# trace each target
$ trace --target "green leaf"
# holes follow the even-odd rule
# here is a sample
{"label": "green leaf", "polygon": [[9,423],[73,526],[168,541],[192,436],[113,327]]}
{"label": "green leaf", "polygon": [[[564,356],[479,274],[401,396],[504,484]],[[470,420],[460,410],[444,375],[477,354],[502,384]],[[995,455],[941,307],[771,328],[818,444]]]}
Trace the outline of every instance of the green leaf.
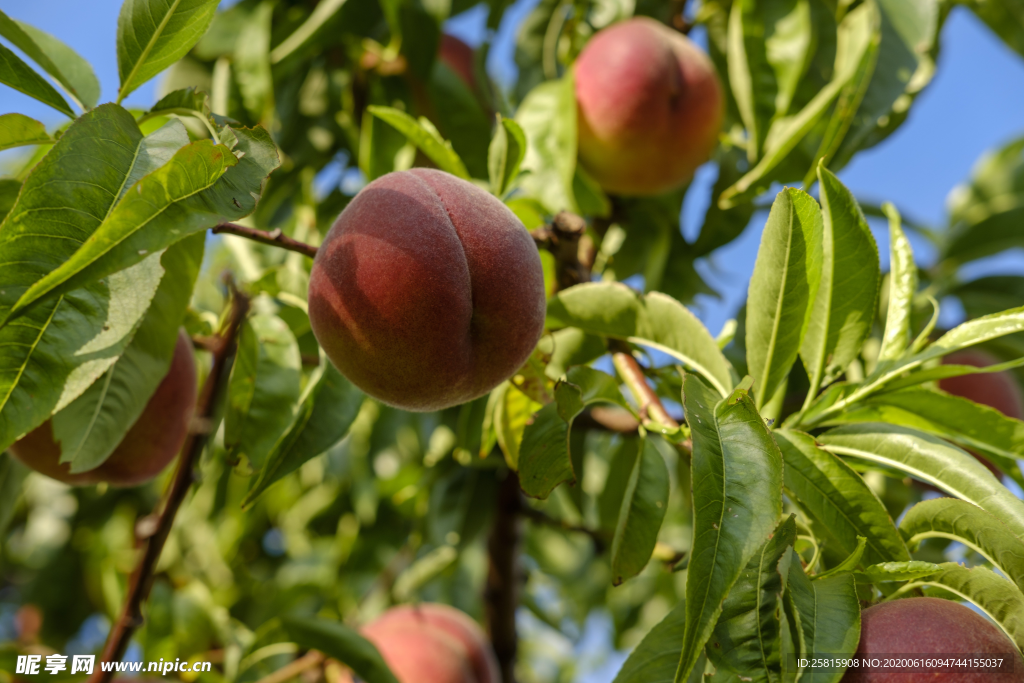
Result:
{"label": "green leaf", "polygon": [[13,52],[0,43],[0,82],[49,106],[72,118],[76,116],[66,101],[45,79],[33,70]]}
{"label": "green leaf", "polygon": [[772,536],[751,558],[725,600],[722,613],[711,636],[712,646],[706,649],[714,665],[754,681],[779,681],[781,676],[781,626],[778,612],[783,586],[783,579],[779,571],[779,562],[796,538],[795,518],[791,515],[778,526]]}
{"label": "green leaf", "polygon": [[87,110],[96,106],[100,93],[100,85],[89,63],[68,46],[54,37],[32,26],[10,18],[0,11],[0,35],[6,38],[64,87],[82,108]]}
{"label": "green leaf", "polygon": [[124,0],[118,19],[117,42],[118,68],[120,80],[118,102],[122,101],[127,95],[180,59],[197,43],[211,23],[218,5],[218,0]]}
{"label": "green leaf", "polygon": [[209,118],[211,114],[206,93],[199,91],[194,87],[190,87],[172,91],[163,97],[139,118],[140,122],[151,118],[173,114],[182,115],[194,115],[198,114],[204,118]]}
{"label": "green leaf", "polygon": [[940,256],[952,266],[964,263],[1014,247],[1022,246],[1019,227],[1024,211],[1024,136],[982,156],[974,167],[970,181],[952,190],[949,199],[949,229],[945,232]]}
{"label": "green leaf", "polygon": [[765,152],[758,164],[720,195],[719,202],[720,209],[729,209],[750,199],[762,189],[767,189],[766,182],[770,172],[781,163],[814,127],[849,81],[856,75],[858,66],[871,43],[873,34],[873,10],[868,4],[863,4],[846,14],[839,26],[837,46],[835,72],[832,80],[796,115],[775,120],[768,134],[765,145]]}
{"label": "green leaf", "polygon": [[600,528],[614,534],[625,495],[627,487],[636,464],[642,455],[641,448],[643,442],[636,433],[624,434],[619,442],[608,454],[609,464],[603,488],[597,498],[597,509]]}
{"label": "green leaf", "polygon": [[909,553],[886,508],[861,477],[839,458],[817,447],[813,438],[802,432],[781,429],[774,432],[775,439],[781,449],[785,465],[784,471],[786,488],[793,492],[804,508],[829,531],[846,553],[853,553],[860,537],[866,538],[865,561],[871,564],[895,560],[901,561],[910,559]]}
{"label": "green leaf", "polygon": [[469,175],[461,159],[448,141],[444,140],[430,122],[423,118],[419,122],[407,114],[394,108],[371,105],[366,111],[390,125],[405,136],[443,170],[464,179],[469,179]]}
{"label": "green leaf", "polygon": [[873,395],[857,406],[830,419],[827,424],[832,425],[865,422],[886,422],[916,429],[940,436],[965,448],[981,453],[1017,482],[1024,485],[1024,478],[1016,462],[1024,452],[1024,422],[1007,416],[999,411],[964,398],[925,388],[913,387],[907,389]]}
{"label": "green leaf", "polygon": [[569,72],[560,79],[545,82],[535,87],[523,100],[516,113],[516,121],[521,127],[526,137],[527,147],[521,168],[527,172],[519,184],[524,193],[541,201],[552,214],[562,210],[576,211],[577,207],[573,191],[577,152],[577,117],[573,74]]}
{"label": "green leaf", "polygon": [[561,291],[548,302],[548,327],[576,327],[585,332],[622,339],[654,348],[669,354],[705,377],[722,396],[728,395],[735,383],[734,371],[703,324],[686,308],[676,300],[657,292],[641,295],[619,283],[585,283]]}
{"label": "green leaf", "polygon": [[859,354],[862,343],[870,333],[875,316],[879,277],[878,250],[865,218],[852,194],[831,172],[819,164],[818,173],[824,221],[823,262],[821,284],[810,310],[807,333],[800,348],[801,357],[811,381],[811,393],[815,394],[826,381],[843,370]]}
{"label": "green leaf", "polygon": [[257,120],[269,126],[274,116],[274,85],[271,71],[270,50],[274,3],[267,1],[259,4],[246,19],[239,32],[232,65],[243,107]]}
{"label": "green leaf", "polygon": [[517,176],[526,152],[526,139],[522,128],[512,119],[503,118],[499,114],[488,152],[488,169],[491,188],[492,193],[500,197],[506,193]]}
{"label": "green leaf", "polygon": [[825,448],[834,453],[866,460],[899,470],[915,478],[930,483],[954,496],[972,503],[996,516],[1017,535],[1024,535],[1024,503],[1007,490],[991,473],[971,455],[937,437],[903,427],[878,423],[869,423],[838,427],[817,438]]}
{"label": "green leaf", "polygon": [[860,566],[866,547],[867,538],[860,536],[857,540],[857,544],[853,552],[845,559],[835,566],[825,571],[815,575],[813,579],[818,580],[846,572],[850,572]]}
{"label": "green leaf", "polygon": [[278,45],[274,48],[270,54],[271,63],[277,64],[307,45],[321,30],[341,9],[347,0],[323,0],[316,4],[303,23]]}
{"label": "green leaf", "polygon": [[[855,653],[860,637],[860,607],[853,575],[849,573],[840,574],[812,582],[803,571],[799,556],[791,549],[786,598],[797,623],[802,655],[829,654],[843,655]],[[824,669],[804,668],[799,680],[815,683],[837,683],[845,672],[841,669]]]}
{"label": "green leaf", "polygon": [[639,574],[650,560],[667,509],[669,497],[669,473],[662,456],[651,440],[656,437],[649,436],[644,438],[627,481],[614,534],[611,552],[611,566],[614,585],[620,585],[623,581]]}
{"label": "green leaf", "polygon": [[939,586],[973,603],[979,608],[1001,628],[1019,648],[1024,648],[1024,596],[1014,584],[985,567],[968,568],[955,563],[942,563],[941,572],[922,582],[934,586]]}
{"label": "green leaf", "polygon": [[939,564],[915,560],[913,561],[889,562],[876,564],[866,567],[862,572],[855,572],[855,577],[858,583],[877,583],[910,581],[930,577],[942,570]]}
{"label": "green leaf", "polygon": [[41,144],[51,144],[55,141],[47,133],[43,124],[35,120],[20,114],[13,113],[0,115],[0,151],[22,146]]}
{"label": "green leaf", "polygon": [[1008,46],[1024,57],[1024,10],[1013,0],[964,0],[963,4],[971,8],[974,13],[988,25]]}
{"label": "green leaf", "polygon": [[301,359],[298,344],[288,325],[276,316],[268,314],[255,314],[247,320],[242,329],[234,362],[228,384],[224,432],[224,446],[230,459],[236,460],[244,455],[255,470],[260,470],[267,455],[290,424],[293,409],[300,395]]}
{"label": "green leaf", "polygon": [[[189,235],[226,221],[236,220],[252,212],[261,193],[264,181],[279,163],[275,146],[263,128],[231,130],[237,140],[235,151],[205,139],[191,143],[176,151],[169,161],[150,173],[151,166],[143,167],[141,156],[124,183],[131,188],[103,219],[102,224],[60,265],[32,284],[2,321],[17,315],[40,298],[64,292],[127,267]],[[175,145],[162,142],[162,154]],[[172,122],[163,128],[182,127],[180,122]],[[144,171],[148,171],[133,185],[127,185]],[[93,111],[102,111],[106,105]]]}
{"label": "green leaf", "polygon": [[0,535],[4,534],[13,518],[20,498],[21,484],[31,470],[8,453],[0,452]]}
{"label": "green leaf", "polygon": [[299,468],[302,464],[326,451],[345,436],[355,419],[364,400],[364,395],[356,388],[328,361],[322,357],[320,366],[309,380],[290,427],[278,440],[266,458],[263,468],[252,481],[243,505],[247,507],[272,485],[283,477]]}
{"label": "green leaf", "polygon": [[878,357],[878,361],[894,360],[901,356],[910,344],[912,332],[911,321],[913,306],[913,299],[917,291],[918,279],[917,269],[910,243],[902,229],[900,216],[893,204],[884,204],[883,209],[889,220],[891,256],[891,270],[889,282],[888,308],[881,348]]}
{"label": "green leaf", "polygon": [[173,246],[163,253],[160,262],[164,272],[153,300],[131,342],[114,365],[82,394],[53,417],[53,438],[61,444],[61,462],[70,463],[72,473],[88,471],[102,464],[122,441],[129,428],[133,425],[168,372],[178,337],[178,329],[184,318],[203,257],[205,236],[196,235]]}
{"label": "green leaf", "polygon": [[[649,631],[629,656],[616,676],[613,683],[672,683],[679,661],[680,644],[685,630],[686,620],[685,601],[680,601],[662,620]],[[700,666],[696,678],[702,678],[704,666]]]}
{"label": "green leaf", "polygon": [[815,300],[822,274],[822,214],[815,200],[801,190],[785,189],[777,195],[764,230],[748,292],[746,327],[747,364],[754,381],[754,392],[757,406],[763,406],[790,372],[807,329],[810,304]]}
{"label": "green leaf", "polygon": [[900,530],[912,548],[927,538],[942,538],[960,542],[981,555],[1024,591],[1024,542],[1007,528],[1000,519],[980,508],[965,501],[947,498],[941,498],[916,503],[906,514],[900,524]]}
{"label": "green leaf", "polygon": [[22,186],[21,182],[15,179],[9,178],[0,178],[0,224],[4,220],[14,205]]}
{"label": "green leaf", "polygon": [[353,629],[336,620],[313,618],[283,617],[282,624],[289,637],[305,649],[315,649],[341,662],[349,667],[366,683],[399,683],[374,645]]}
{"label": "green leaf", "polygon": [[565,381],[560,381],[555,388],[555,401],[544,406],[525,427],[519,454],[519,473],[521,487],[528,496],[544,499],[562,482],[575,480],[569,445],[572,422],[586,406],[595,403],[609,403],[631,409],[620,392],[617,380],[612,376],[585,366],[569,369]]}
{"label": "green leaf", "polygon": [[497,442],[502,450],[509,467],[518,471],[519,456],[525,428],[533,420],[533,415],[543,407],[511,384],[507,384],[505,389],[501,391],[499,402],[495,407],[494,420]]}
{"label": "green leaf", "polygon": [[[463,161],[472,177],[482,178],[488,176],[488,146],[491,136],[493,116],[482,107],[476,93],[464,82],[460,76],[441,60],[437,59],[433,63],[427,88],[434,108],[437,125],[442,135],[450,141],[453,148]],[[525,151],[525,140],[521,147]]]}
{"label": "green leaf", "polygon": [[746,390],[740,386],[723,400],[696,375],[687,374],[684,381],[684,406],[693,441],[692,470],[694,519],[692,548],[687,573],[687,625],[676,681],[685,680],[690,674],[721,613],[723,602],[751,558],[771,535],[782,512],[782,456]]}

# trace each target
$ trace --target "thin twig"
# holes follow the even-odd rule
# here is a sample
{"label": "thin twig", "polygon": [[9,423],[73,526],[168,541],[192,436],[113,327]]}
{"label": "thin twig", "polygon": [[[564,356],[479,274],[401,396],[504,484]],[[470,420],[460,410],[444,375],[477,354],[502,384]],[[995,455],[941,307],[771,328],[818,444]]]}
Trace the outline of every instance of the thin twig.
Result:
{"label": "thin twig", "polygon": [[256,683],[283,683],[306,671],[319,665],[324,661],[325,657],[321,652],[315,650],[311,650],[301,657],[296,659],[279,669],[258,680]]}
{"label": "thin twig", "polygon": [[318,251],[317,247],[298,241],[283,234],[279,228],[269,232],[232,223],[221,223],[212,228],[211,232],[217,234],[224,233],[237,235],[251,240],[303,254],[308,257],[314,258]]}
{"label": "thin twig", "polygon": [[[143,548],[142,556],[131,576],[128,593],[121,615],[112,628],[100,659],[109,662],[120,662],[136,629],[143,623],[142,607],[148,596],[153,582],[155,569],[178,512],[194,481],[194,469],[206,443],[208,434],[190,432],[183,448],[173,482],[167,493],[159,515],[155,520],[151,515],[140,520],[136,527],[136,535]],[[247,313],[249,305],[248,299],[236,291],[233,296],[231,311],[223,332],[218,335],[220,342],[212,351],[212,368],[203,386],[197,403],[196,416],[208,420],[213,413],[227,376],[227,361],[233,352],[239,328]],[[115,672],[98,667],[90,678],[88,683],[109,683]]]}
{"label": "thin twig", "polygon": [[540,510],[535,509],[528,506],[524,506],[520,509],[522,515],[534,522],[571,532],[576,532],[585,534],[592,538],[598,546],[598,551],[603,550],[604,545],[610,540],[607,534],[603,531],[580,525],[576,525],[550,516]]}
{"label": "thin twig", "polygon": [[613,363],[624,383],[628,386],[638,405],[639,411],[645,425],[650,421],[656,422],[666,427],[676,428],[680,425],[666,410],[657,395],[647,382],[644,373],[635,359],[630,353],[616,351],[613,355]]}

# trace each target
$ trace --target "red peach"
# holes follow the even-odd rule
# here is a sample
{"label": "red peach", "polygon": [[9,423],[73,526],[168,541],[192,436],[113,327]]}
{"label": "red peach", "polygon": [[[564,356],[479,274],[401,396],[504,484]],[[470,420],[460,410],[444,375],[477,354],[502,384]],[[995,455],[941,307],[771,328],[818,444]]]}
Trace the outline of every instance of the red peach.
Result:
{"label": "red peach", "polygon": [[[947,378],[939,381],[939,387],[944,391],[996,409],[1008,416],[1018,419],[1024,419],[1024,397],[1017,381],[1008,371],[992,373],[983,373]],[[986,352],[978,349],[966,349],[946,356],[943,360],[943,364],[955,364],[982,367],[1000,363],[1000,360]]]}
{"label": "red peach", "polygon": [[652,19],[638,16],[598,32],[582,51],[575,65],[575,82],[578,116],[579,158],[582,165],[605,190],[619,195],[656,195],[683,185],[715,149],[724,111],[722,88],[710,58],[685,36]]}
{"label": "red peach", "polygon": [[471,183],[437,170],[415,169],[386,175],[367,185],[342,212],[321,245],[312,268],[309,290],[309,313],[313,332],[333,364],[362,391],[387,404],[411,411],[432,411],[456,405],[484,395],[519,369],[530,355],[543,329],[545,313],[543,274],[537,248],[522,224],[503,203]]}
{"label": "red peach", "polygon": [[1024,680],[1024,662],[1017,647],[997,626],[966,606],[949,600],[922,597],[901,599],[872,606],[862,612],[861,637],[856,654],[866,656],[885,655],[895,657],[914,655],[958,656],[971,654],[1009,656],[1013,662],[1012,673],[977,672],[927,673],[907,671],[873,671],[864,667],[848,668],[841,683],[916,683],[924,681],[942,681],[948,683],[1018,683]]}
{"label": "red peach", "polygon": [[52,420],[48,420],[11,446],[10,451],[17,459],[38,472],[72,485],[86,485],[105,482],[115,486],[135,486],[150,480],[160,473],[179,452],[186,439],[196,400],[196,372],[191,340],[182,330],[178,336],[169,370],[137,419],[108,459],[98,467],[88,471],[74,474],[70,473],[70,464],[60,462],[61,448],[53,438]]}

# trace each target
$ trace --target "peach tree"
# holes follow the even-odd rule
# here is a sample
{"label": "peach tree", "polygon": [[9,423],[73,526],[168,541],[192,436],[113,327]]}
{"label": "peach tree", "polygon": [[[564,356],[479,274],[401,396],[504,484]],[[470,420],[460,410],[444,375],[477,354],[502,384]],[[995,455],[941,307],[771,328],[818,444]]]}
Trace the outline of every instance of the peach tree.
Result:
{"label": "peach tree", "polygon": [[[628,654],[615,681],[840,681],[843,667],[816,665],[813,656],[879,652],[895,641],[928,653],[1005,654],[1024,672],[1024,473],[1024,402],[1016,379],[1024,360],[1024,279],[963,276],[962,265],[1023,245],[1024,141],[990,152],[952,196],[946,226],[905,225],[895,205],[858,199],[835,174],[901,126],[935,72],[939,33],[953,2],[929,0],[539,0],[522,16],[503,0],[242,0],[221,11],[216,0],[125,0],[117,25],[118,101],[101,104],[92,66],[52,35],[0,12],[0,81],[67,117],[55,127],[15,112],[0,114],[1,149],[0,207],[0,640],[0,682],[38,679],[15,669],[19,656],[94,652],[102,661],[212,661],[212,671],[180,675],[186,681],[456,682],[411,665],[372,621],[391,606],[434,601],[459,608],[487,630],[487,658],[458,663],[462,683],[569,680],[594,667],[579,650],[588,633]],[[696,296],[716,294],[697,267],[752,225],[762,236],[746,302],[720,330],[709,331],[691,309]],[[1012,0],[964,1],[1012,49],[1024,55],[1024,25]],[[497,84],[484,67],[498,36],[514,34],[516,78]],[[482,43],[474,49],[442,31],[448,18],[470,10],[487,15]],[[161,73],[159,99],[145,111],[122,106],[122,99]],[[711,196],[700,224],[680,230],[686,195]],[[964,631],[943,641],[914,631],[940,616]],[[968,320],[940,330],[939,301],[960,301]],[[910,238],[931,240],[939,256],[927,269],[916,264]],[[868,222],[888,220],[888,273]],[[691,179],[703,163],[718,176],[711,187]],[[64,669],[46,680],[84,679]],[[92,683],[114,678],[97,666]]]}

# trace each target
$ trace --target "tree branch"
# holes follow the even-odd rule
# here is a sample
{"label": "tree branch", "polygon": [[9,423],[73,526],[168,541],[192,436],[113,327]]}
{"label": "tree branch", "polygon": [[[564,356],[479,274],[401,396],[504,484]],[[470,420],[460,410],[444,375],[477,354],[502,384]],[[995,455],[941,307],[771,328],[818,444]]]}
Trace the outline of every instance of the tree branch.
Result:
{"label": "tree branch", "polygon": [[291,238],[283,234],[279,228],[269,232],[232,223],[222,223],[211,228],[211,232],[218,234],[224,233],[237,235],[254,241],[296,252],[311,258],[316,256],[318,248]]}
{"label": "tree branch", "polygon": [[635,359],[630,353],[616,351],[613,355],[613,363],[621,378],[629,388],[637,403],[641,417],[645,425],[651,420],[667,427],[676,428],[680,425],[666,410],[657,395],[647,382],[644,373]]}
{"label": "tree branch", "polygon": [[[136,525],[136,537],[143,546],[143,553],[130,579],[128,594],[120,617],[113,626],[101,656],[101,661],[120,662],[136,629],[143,623],[142,606],[148,597],[154,578],[154,571],[172,527],[176,515],[194,481],[194,469],[206,443],[208,435],[191,430],[182,450],[173,482],[167,493],[159,516],[150,515],[139,520]],[[219,343],[212,350],[213,357],[211,371],[204,383],[196,406],[196,417],[202,420],[209,420],[214,411],[228,373],[227,361],[233,352],[239,329],[248,311],[249,301],[244,295],[234,290],[230,314],[223,331],[218,335]],[[97,668],[90,678],[88,683],[109,683],[115,672]]]}
{"label": "tree branch", "polygon": [[520,579],[518,556],[521,534],[520,513],[524,510],[517,473],[510,471],[499,485],[494,524],[488,542],[489,567],[484,598],[491,641],[501,672],[503,683],[515,683],[514,669],[518,645],[515,618],[517,608],[519,603]]}
{"label": "tree branch", "polygon": [[566,531],[582,533],[587,535],[594,541],[598,553],[602,552],[607,543],[610,539],[608,535],[600,530],[580,525],[575,525],[559,519],[552,517],[540,510],[524,505],[521,509],[521,514],[532,521]]}

